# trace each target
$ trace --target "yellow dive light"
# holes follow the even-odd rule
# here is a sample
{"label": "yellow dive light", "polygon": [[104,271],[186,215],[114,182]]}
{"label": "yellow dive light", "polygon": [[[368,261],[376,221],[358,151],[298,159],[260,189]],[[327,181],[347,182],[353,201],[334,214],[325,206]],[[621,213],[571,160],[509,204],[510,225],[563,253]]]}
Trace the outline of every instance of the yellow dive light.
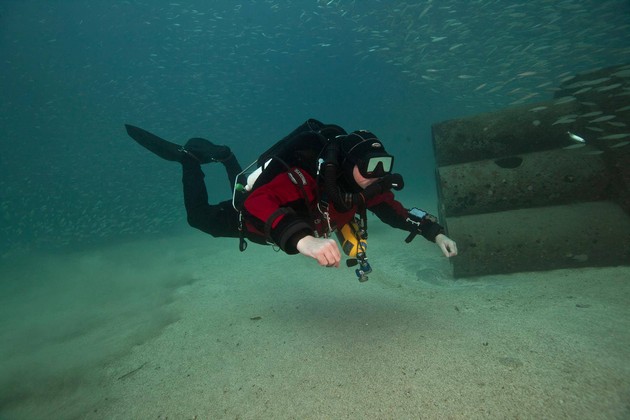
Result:
{"label": "yellow dive light", "polygon": [[348,257],[355,258],[359,254],[365,254],[367,247],[367,239],[364,238],[358,223],[356,219],[355,219],[345,225],[339,230],[336,232],[343,251]]}

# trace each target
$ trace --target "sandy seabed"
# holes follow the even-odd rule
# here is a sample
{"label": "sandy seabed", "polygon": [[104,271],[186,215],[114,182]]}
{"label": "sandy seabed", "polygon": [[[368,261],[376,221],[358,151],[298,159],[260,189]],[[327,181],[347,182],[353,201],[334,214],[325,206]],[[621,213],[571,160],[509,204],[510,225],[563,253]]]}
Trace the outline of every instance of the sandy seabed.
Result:
{"label": "sandy seabed", "polygon": [[62,255],[38,255],[21,262],[3,263],[0,302],[0,419],[262,419],[348,418],[443,419],[509,418],[630,419],[630,267],[597,268],[536,272],[453,280],[449,264],[436,246],[419,238],[410,245],[403,243],[404,234],[374,222],[371,227],[368,255],[374,270],[367,282],[359,283],[352,268],[326,269],[301,256],[289,256],[252,244],[244,254],[237,250],[238,240],[213,238],[193,231],[182,236],[123,244]]}

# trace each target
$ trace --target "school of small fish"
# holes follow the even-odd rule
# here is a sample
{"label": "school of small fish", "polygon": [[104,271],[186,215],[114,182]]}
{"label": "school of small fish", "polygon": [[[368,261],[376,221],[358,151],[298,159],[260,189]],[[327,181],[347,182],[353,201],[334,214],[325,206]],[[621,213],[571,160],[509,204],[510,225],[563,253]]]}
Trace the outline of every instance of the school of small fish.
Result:
{"label": "school of small fish", "polygon": [[[137,161],[141,153],[123,140],[122,123],[129,118],[162,135],[206,133],[211,120],[216,139],[242,139],[243,144],[257,150],[287,113],[294,122],[307,109],[348,109],[371,106],[379,114],[394,112],[402,92],[388,90],[390,79],[380,78],[383,73],[404,81],[405,93],[427,104],[417,111],[421,119],[434,107],[454,117],[554,99],[549,105],[531,105],[532,125],[560,125],[577,147],[601,141],[619,153],[627,149],[630,136],[630,66],[620,67],[613,75],[573,81],[574,74],[630,62],[630,3],[626,0],[420,0],[250,0],[195,2],[187,1],[51,2],[34,6],[27,1],[0,3],[3,61],[0,126],[11,143],[34,131],[38,149],[47,155],[26,169],[19,166],[19,160],[29,156],[30,151],[2,152],[2,166],[12,168],[0,177],[0,257],[10,249],[36,247],[49,248],[179,228],[184,221],[177,175],[162,173],[163,162]],[[584,95],[592,94],[613,96],[621,104],[605,111],[592,103],[584,113],[571,113],[546,123],[537,116],[554,106],[585,105]],[[98,149],[98,158],[84,145],[102,142],[120,146],[116,169],[102,168],[108,148]],[[319,91],[324,84],[331,90],[324,95]],[[588,124],[578,132],[572,125]],[[564,94],[554,98],[562,85]],[[75,143],[61,143],[75,136]],[[64,147],[48,146],[56,141]],[[118,177],[107,177],[114,170]]]}

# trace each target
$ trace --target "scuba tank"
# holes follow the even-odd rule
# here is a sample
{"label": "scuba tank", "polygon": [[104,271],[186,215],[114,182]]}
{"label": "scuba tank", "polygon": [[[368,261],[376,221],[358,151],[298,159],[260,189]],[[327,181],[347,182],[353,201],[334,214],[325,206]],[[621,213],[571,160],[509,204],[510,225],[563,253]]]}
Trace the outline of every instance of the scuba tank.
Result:
{"label": "scuba tank", "polygon": [[[234,182],[234,188],[232,198],[233,207],[240,212],[242,204],[245,198],[241,193],[247,194],[258,187],[269,182],[277,175],[288,170],[292,167],[298,167],[317,178],[318,158],[330,139],[337,135],[347,134],[343,128],[333,124],[326,124],[314,119],[309,119],[286,136],[278,141],[265,151],[254,161],[238,174]],[[242,182],[244,178],[248,178],[246,182]]]}
{"label": "scuba tank", "polygon": [[243,188],[248,192],[252,191],[253,188],[255,184],[259,177],[262,173],[272,161],[272,158],[271,158],[265,162],[254,171],[250,174],[247,177],[247,182],[245,186]]}
{"label": "scuba tank", "polygon": [[367,232],[361,219],[356,217],[336,232],[339,241],[342,249],[345,254],[350,257],[346,262],[348,267],[359,265],[355,272],[360,282],[364,282],[368,280],[368,275],[372,270],[367,260],[366,252],[367,246]]}

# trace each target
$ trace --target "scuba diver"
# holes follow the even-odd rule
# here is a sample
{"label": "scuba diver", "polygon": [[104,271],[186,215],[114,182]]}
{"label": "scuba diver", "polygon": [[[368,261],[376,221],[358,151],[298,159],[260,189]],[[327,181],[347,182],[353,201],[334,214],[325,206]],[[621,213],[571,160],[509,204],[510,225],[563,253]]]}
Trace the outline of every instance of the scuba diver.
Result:
{"label": "scuba diver", "polygon": [[[405,242],[409,242],[418,234],[437,244],[447,258],[457,255],[456,243],[445,235],[444,230],[435,217],[417,208],[408,209],[395,199],[392,190],[401,190],[404,185],[402,176],[392,172],[394,157],[387,153],[383,144],[372,132],[361,130],[348,133],[338,125],[327,125],[313,119],[309,119],[266,151],[244,171],[229,147],[215,144],[203,138],[192,138],[183,146],[169,142],[141,128],[126,124],[127,133],[142,146],[164,159],[181,163],[183,170],[183,183],[184,201],[189,225],[215,237],[240,237],[240,250],[244,251],[247,246],[247,239],[258,244],[272,244],[288,254],[301,254],[314,259],[323,267],[339,267],[342,258],[339,246],[331,236],[336,233],[344,253],[349,256],[348,266],[360,265],[355,274],[364,282],[371,269],[365,254],[367,243],[367,210],[373,213],[387,225],[410,232]],[[233,199],[210,205],[201,165],[214,162],[223,163],[233,192]]]}

